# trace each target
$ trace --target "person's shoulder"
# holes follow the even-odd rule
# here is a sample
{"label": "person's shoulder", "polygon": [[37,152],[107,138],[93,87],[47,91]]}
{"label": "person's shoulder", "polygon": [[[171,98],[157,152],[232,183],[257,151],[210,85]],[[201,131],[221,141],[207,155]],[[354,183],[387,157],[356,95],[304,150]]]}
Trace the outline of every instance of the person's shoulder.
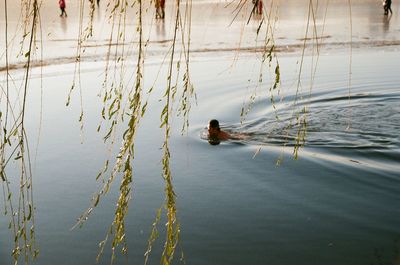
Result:
{"label": "person's shoulder", "polygon": [[231,138],[230,134],[224,131],[220,131],[219,136],[220,139],[223,140],[227,140]]}

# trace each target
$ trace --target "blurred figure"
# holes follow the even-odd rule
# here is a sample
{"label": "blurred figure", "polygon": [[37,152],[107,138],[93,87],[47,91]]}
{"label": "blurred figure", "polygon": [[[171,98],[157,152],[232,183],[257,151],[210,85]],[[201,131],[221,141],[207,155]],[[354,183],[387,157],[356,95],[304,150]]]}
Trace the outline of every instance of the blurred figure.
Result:
{"label": "blurred figure", "polygon": [[60,17],[64,16],[67,17],[67,14],[65,10],[66,6],[65,0],[59,0],[59,5],[61,12]]}
{"label": "blurred figure", "polygon": [[390,10],[390,14],[392,14],[391,3],[392,5],[392,0],[384,0],[383,2],[384,14],[387,15],[388,15],[388,14]]}
{"label": "blurred figure", "polygon": [[155,0],[156,15],[156,19],[164,19],[165,15],[165,0]]}
{"label": "blurred figure", "polygon": [[257,8],[257,12],[260,16],[262,13],[263,8],[263,4],[262,0],[258,0],[257,2],[258,2]]}
{"label": "blurred figure", "polygon": [[255,13],[261,15],[262,13],[263,8],[263,4],[262,0],[253,0],[252,2],[254,6],[253,9],[253,13]]}
{"label": "blurred figure", "polygon": [[94,0],[89,0],[90,4],[90,8],[93,9],[95,8],[95,5]]}
{"label": "blurred figure", "polygon": [[165,0],[160,0],[161,17],[163,20],[165,16]]}
{"label": "blurred figure", "polygon": [[99,7],[99,4],[100,0],[97,0],[97,4]]}
{"label": "blurred figure", "polygon": [[160,0],[155,0],[156,17],[156,19],[159,19],[160,17],[159,8],[160,10]]}

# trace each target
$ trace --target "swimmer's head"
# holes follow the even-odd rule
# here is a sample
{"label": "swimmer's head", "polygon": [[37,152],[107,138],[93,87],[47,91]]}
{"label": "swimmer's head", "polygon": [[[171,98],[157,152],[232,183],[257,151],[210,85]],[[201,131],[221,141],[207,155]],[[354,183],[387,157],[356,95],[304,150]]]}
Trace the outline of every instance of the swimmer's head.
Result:
{"label": "swimmer's head", "polygon": [[220,129],[218,120],[214,119],[213,119],[209,121],[208,126],[208,140],[209,144],[214,145],[219,145],[220,143],[220,136],[221,130]]}
{"label": "swimmer's head", "polygon": [[211,119],[213,120],[210,120],[208,126],[208,130],[215,129],[213,130],[218,130],[219,132],[220,128],[219,125],[219,121],[215,119]]}

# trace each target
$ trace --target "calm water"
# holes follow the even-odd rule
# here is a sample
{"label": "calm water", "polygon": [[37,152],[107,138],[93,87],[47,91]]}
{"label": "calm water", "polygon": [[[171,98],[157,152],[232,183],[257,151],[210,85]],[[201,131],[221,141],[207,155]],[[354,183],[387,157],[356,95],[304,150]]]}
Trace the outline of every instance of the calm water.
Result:
{"label": "calm water", "polygon": [[[291,103],[296,90],[296,56],[281,56],[280,63],[284,70],[281,92],[283,99],[276,104],[281,122],[276,122],[274,112],[269,103],[266,83],[258,91],[258,97],[242,126],[240,124],[240,110],[254,87],[248,85],[259,77],[253,71],[259,67],[258,60],[244,57],[232,67],[232,58],[223,55],[217,60],[205,57],[195,58],[193,62],[193,75],[199,104],[192,109],[190,130],[184,137],[179,134],[180,118],[174,120],[175,132],[172,138],[172,167],[178,202],[178,213],[182,229],[181,245],[188,264],[395,264],[398,258],[400,231],[399,191],[400,187],[400,140],[398,132],[400,128],[400,77],[396,74],[400,57],[398,52],[384,52],[373,48],[369,53],[356,51],[353,55],[350,101],[348,97],[348,54],[325,55],[320,58],[318,70],[311,97],[298,102],[309,107],[308,134],[306,147],[301,150],[299,160],[293,160],[291,141],[284,149],[281,144],[288,138],[284,128],[293,109]],[[83,73],[83,82],[86,114],[84,143],[80,145],[77,100],[70,109],[64,107],[68,87],[58,85],[60,78],[70,81],[71,75],[52,77],[60,70],[56,67],[47,67],[48,77],[44,78],[44,114],[40,143],[34,171],[37,231],[41,254],[36,264],[95,264],[98,243],[103,237],[112,218],[117,184],[83,228],[70,231],[76,219],[85,208],[96,188],[95,175],[108,155],[100,134],[96,132],[101,106],[96,95],[99,71]],[[156,210],[163,202],[163,182],[160,175],[161,143],[162,132],[158,128],[161,95],[156,92],[151,97],[151,110],[143,120],[138,138],[134,197],[127,222],[127,234],[130,251],[127,257],[119,257],[116,264],[141,264]],[[217,117],[226,130],[243,132],[250,136],[246,141],[227,142],[213,147],[200,138],[208,119]],[[1,264],[10,264],[10,233],[6,228],[8,218],[1,218]],[[36,112],[32,111],[30,133],[34,147],[37,131]],[[162,233],[150,262],[157,265],[163,238]],[[39,94],[32,90],[30,105],[33,111],[39,109]],[[302,77],[304,94],[308,94],[309,77]],[[154,73],[159,66],[149,64],[145,70]],[[276,162],[283,153],[282,166],[275,166]],[[106,265],[109,261],[107,253],[101,263]],[[261,147],[261,152],[253,158],[254,153]]]}
{"label": "calm water", "polygon": [[[181,226],[181,241],[175,264],[183,252],[187,264],[208,264],[331,265],[400,264],[400,136],[400,77],[398,73],[400,57],[396,37],[398,33],[398,16],[392,16],[390,24],[371,8],[356,0],[354,14],[356,43],[351,58],[351,77],[349,81],[350,53],[345,40],[348,32],[342,31],[327,41],[328,45],[319,58],[316,76],[310,92],[311,63],[316,59],[306,56],[296,107],[292,104],[296,94],[299,56],[296,52],[279,54],[282,84],[274,112],[269,99],[269,72],[265,67],[264,82],[256,89],[260,68],[260,55],[251,53],[241,55],[236,61],[231,52],[194,53],[191,72],[199,103],[191,109],[189,132],[180,135],[181,117],[174,118],[171,141],[172,169],[177,200],[178,216]],[[36,207],[37,239],[40,250],[39,259],[32,264],[45,265],[95,264],[99,241],[103,240],[112,218],[120,179],[116,180],[112,189],[82,229],[70,230],[79,215],[85,210],[98,187],[95,178],[105,159],[114,156],[120,139],[116,139],[117,145],[111,148],[101,140],[107,130],[97,133],[102,103],[97,95],[102,82],[104,65],[101,61],[82,64],[83,106],[85,113],[83,134],[79,128],[80,103],[78,91],[74,92],[71,107],[65,106],[74,66],[68,63],[72,57],[69,53],[75,42],[69,38],[74,28],[55,17],[47,21],[55,40],[48,40],[48,63],[43,72],[43,90],[40,89],[40,72],[36,69],[30,84],[27,120],[28,133],[33,156],[34,191]],[[161,174],[161,151],[163,131],[159,129],[164,71],[163,67],[155,89],[149,98],[149,110],[141,122],[137,138],[133,198],[126,225],[129,255],[117,257],[115,264],[141,264],[156,211],[164,202],[164,186]],[[225,142],[217,146],[211,146],[201,136],[210,118],[218,118],[225,130],[247,134],[246,140]],[[294,112],[308,108],[308,123],[305,147],[301,149],[297,160],[292,159],[294,131],[285,130]],[[209,32],[194,33],[195,49],[214,47],[218,49],[237,47],[232,36],[218,36],[212,43],[205,37],[216,33],[208,23]],[[0,218],[0,265],[11,264],[12,235],[8,228],[8,216]],[[160,58],[157,49],[151,50],[146,68],[145,88],[151,87],[159,70]],[[294,15],[290,18],[283,16],[282,45],[296,45],[298,30],[286,31],[287,27],[305,19]],[[158,265],[164,238],[165,217],[159,224],[160,234],[149,263]],[[254,92],[257,96],[242,124],[240,113]],[[226,29],[230,14],[217,20],[219,29]],[[155,35],[167,40],[170,27],[166,23],[166,28]],[[339,4],[330,9],[344,16],[345,4]],[[108,247],[100,264],[110,264]],[[382,42],[394,41],[393,46],[374,47]],[[291,3],[288,14],[295,14],[298,7]],[[200,27],[204,21],[196,18],[193,28]],[[20,71],[12,74],[18,84]],[[330,27],[341,28],[346,20]],[[9,166],[11,176],[15,165]],[[373,36],[373,40],[366,40],[365,36]],[[275,166],[278,159],[282,162],[280,166]],[[40,109],[44,114],[40,123]],[[161,44],[161,50],[169,46]]]}

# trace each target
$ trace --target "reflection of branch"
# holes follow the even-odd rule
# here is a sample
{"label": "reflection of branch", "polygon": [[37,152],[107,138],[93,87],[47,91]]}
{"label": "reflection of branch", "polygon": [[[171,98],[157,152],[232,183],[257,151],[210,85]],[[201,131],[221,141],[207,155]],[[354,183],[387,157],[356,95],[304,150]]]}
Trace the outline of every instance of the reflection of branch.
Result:
{"label": "reflection of branch", "polygon": [[350,25],[350,49],[349,66],[349,70],[348,75],[349,73],[348,88],[348,98],[350,109],[349,107],[349,112],[348,125],[346,129],[347,130],[349,130],[351,126],[352,112],[351,104],[350,103],[351,99],[351,95],[352,77],[352,48],[353,50],[352,41],[353,30],[352,15],[351,0],[348,0],[348,3],[350,15],[350,21],[349,19]]}

